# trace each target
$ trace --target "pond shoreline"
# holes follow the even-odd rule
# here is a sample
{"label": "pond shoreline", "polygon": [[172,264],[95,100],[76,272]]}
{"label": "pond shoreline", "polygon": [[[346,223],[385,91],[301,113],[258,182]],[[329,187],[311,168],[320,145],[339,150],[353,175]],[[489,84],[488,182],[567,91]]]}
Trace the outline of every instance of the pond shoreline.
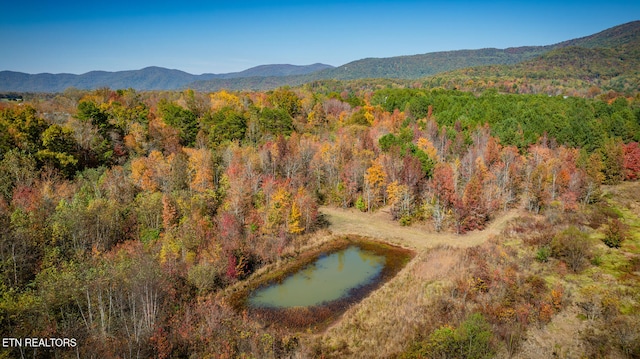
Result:
{"label": "pond shoreline", "polygon": [[[266,327],[275,327],[289,331],[321,331],[342,315],[351,305],[357,303],[391,279],[416,255],[415,251],[366,237],[347,235],[326,242],[317,247],[301,253],[290,262],[266,271],[253,278],[248,279],[241,288],[237,288],[227,296],[227,301],[238,313],[245,312]],[[386,257],[386,263],[381,272],[374,280],[350,290],[348,295],[340,299],[314,306],[283,308],[253,307],[248,304],[248,298],[253,291],[279,282],[309,265],[322,257],[345,249],[354,244],[362,249]]]}

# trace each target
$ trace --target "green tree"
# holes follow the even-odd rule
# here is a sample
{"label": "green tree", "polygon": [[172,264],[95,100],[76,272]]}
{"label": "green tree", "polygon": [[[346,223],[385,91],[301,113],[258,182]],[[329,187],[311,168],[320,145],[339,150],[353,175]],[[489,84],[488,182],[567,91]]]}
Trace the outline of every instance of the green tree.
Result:
{"label": "green tree", "polygon": [[[37,273],[42,256],[45,248],[46,234],[43,221],[41,214],[34,211],[26,211],[21,208],[16,208],[10,215],[8,219],[9,232],[0,237],[0,271],[2,272],[3,282],[15,287],[19,287],[26,284],[32,280]],[[26,188],[25,195],[32,195]],[[31,202],[35,199],[30,197],[27,201]]]}
{"label": "green tree", "polygon": [[360,108],[360,109],[352,114],[347,122],[349,124],[366,126],[370,126],[371,124],[368,119],[367,116],[367,112],[365,108]]}
{"label": "green tree", "polygon": [[198,132],[198,120],[196,114],[190,110],[184,108],[174,103],[165,101],[161,101],[158,106],[159,107],[160,115],[166,124],[178,130],[181,144],[187,146],[192,146],[195,142],[196,136]]}
{"label": "green tree", "polygon": [[412,98],[407,104],[406,108],[409,112],[409,116],[410,116],[414,119],[421,119],[426,118],[429,111],[429,105],[430,107],[429,99],[424,95],[422,96],[417,96]]}
{"label": "green tree", "polygon": [[141,100],[141,96],[134,89],[129,89],[125,90],[117,90],[116,92],[118,99],[111,102],[107,111],[110,118],[115,126],[122,130],[127,130],[132,123],[137,123],[142,124],[146,127],[148,123],[149,109],[147,105]]}
{"label": "green tree", "polygon": [[604,176],[603,182],[606,184],[616,184],[625,179],[624,166],[624,149],[622,141],[610,138],[605,141],[603,146],[601,149],[603,157],[603,161],[602,172]]}
{"label": "green tree", "polygon": [[41,134],[48,128],[48,124],[41,118],[37,114],[36,109],[29,105],[24,106],[4,109],[0,109],[0,129],[2,132],[0,136],[0,160],[5,152],[13,148],[17,148],[28,153],[32,154],[41,149]]}
{"label": "green tree", "polygon": [[297,95],[287,87],[284,87],[277,89],[270,93],[267,98],[274,108],[282,110],[286,112],[290,117],[294,117],[299,114],[302,108],[301,101]]}
{"label": "green tree", "polygon": [[139,238],[144,242],[157,239],[162,229],[163,222],[162,217],[163,210],[162,193],[158,192],[140,192],[136,198],[133,210],[137,217],[138,231]]}
{"label": "green tree", "polygon": [[396,137],[393,133],[390,133],[383,135],[378,141],[379,146],[382,151],[386,152],[390,150],[393,146],[397,146],[398,142]]}
{"label": "green tree", "polygon": [[493,356],[493,352],[491,346],[490,346],[492,335],[491,327],[482,314],[478,313],[474,313],[463,322],[456,332],[457,342],[461,344],[461,356],[467,358],[488,358]]}
{"label": "green tree", "polygon": [[205,117],[203,122],[209,126],[209,130],[208,128],[210,144],[217,145],[226,141],[243,140],[247,129],[247,120],[244,115],[240,114],[230,107],[224,107],[218,111]]}
{"label": "green tree", "polygon": [[77,107],[76,119],[77,118],[81,120],[90,122],[91,124],[95,126],[101,131],[106,131],[110,127],[109,122],[109,117],[108,113],[98,106],[95,102],[86,100],[80,102]]}
{"label": "green tree", "polygon": [[76,171],[78,162],[77,155],[77,149],[78,147],[71,129],[54,124],[42,133],[42,147],[44,148],[36,153],[36,158],[43,163],[50,164],[64,173],[67,177],[71,177]]}
{"label": "green tree", "polygon": [[109,164],[117,157],[114,148],[114,144],[118,140],[122,138],[123,129],[117,129],[110,123],[109,114],[105,105],[97,105],[94,101],[84,100],[79,103],[77,107],[76,118],[84,122],[88,122],[99,132],[91,138],[90,147],[90,156],[92,164],[102,165]]}
{"label": "green tree", "polygon": [[602,240],[608,247],[613,248],[620,248],[621,244],[625,240],[629,237],[629,231],[628,226],[617,218],[612,218],[609,222],[605,230],[605,236]]}
{"label": "green tree", "polygon": [[36,162],[32,156],[17,149],[13,149],[5,153],[5,154],[0,163],[0,195],[4,197],[5,200],[10,201],[14,189],[17,184],[30,187],[39,175],[36,169]]}
{"label": "green tree", "polygon": [[420,161],[422,171],[426,178],[432,178],[433,170],[435,166],[435,160],[430,157],[427,153],[412,143],[409,146],[410,151],[410,155],[416,158]]}
{"label": "green tree", "polygon": [[5,154],[14,147],[13,141],[10,135],[9,131],[9,127],[7,123],[5,123],[0,117],[0,160],[2,160]]}
{"label": "green tree", "polygon": [[277,109],[265,108],[259,113],[258,125],[263,134],[270,134],[274,136],[281,135],[290,135],[293,131],[293,119],[287,111],[282,109]]}

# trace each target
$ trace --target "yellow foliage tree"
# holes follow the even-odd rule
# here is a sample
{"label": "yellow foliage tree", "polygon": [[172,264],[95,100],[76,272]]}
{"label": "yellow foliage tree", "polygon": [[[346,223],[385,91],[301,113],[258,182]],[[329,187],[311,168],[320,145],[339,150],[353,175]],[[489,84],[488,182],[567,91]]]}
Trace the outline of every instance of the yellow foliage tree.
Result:
{"label": "yellow foliage tree", "polygon": [[375,119],[375,117],[373,113],[373,109],[375,109],[371,106],[365,106],[365,115],[364,113],[365,118],[370,125],[372,125]]}
{"label": "yellow foliage tree", "polygon": [[313,126],[317,126],[325,123],[326,121],[326,114],[322,105],[319,101],[318,103],[317,103],[313,106],[312,111],[310,111],[307,117],[307,121],[309,125]]}
{"label": "yellow foliage tree", "polygon": [[184,152],[189,156],[188,165],[190,181],[189,187],[192,191],[203,192],[209,189],[213,189],[213,180],[212,157],[210,151],[204,148],[200,149],[188,148],[184,148]]}
{"label": "yellow foliage tree", "polygon": [[367,202],[367,210],[369,211],[379,202],[381,189],[383,188],[386,181],[386,174],[383,167],[379,161],[375,161],[366,171],[365,176],[365,189],[364,189]]}
{"label": "yellow foliage tree", "polygon": [[428,155],[431,159],[436,160],[438,159],[437,154],[437,150],[434,146],[432,142],[428,139],[421,137],[420,137],[417,142],[418,147]]}
{"label": "yellow foliage tree", "polygon": [[239,97],[224,90],[221,90],[210,95],[211,105],[211,110],[215,111],[219,110],[224,107],[230,107],[236,111],[241,111],[243,108],[242,102],[241,102]]}
{"label": "yellow foliage tree", "polygon": [[405,185],[399,184],[398,181],[393,181],[387,186],[387,190],[388,201],[391,206],[395,205],[402,199],[403,195],[407,190],[407,186]]}
{"label": "yellow foliage tree", "polygon": [[267,222],[265,228],[269,233],[273,233],[277,232],[278,228],[285,223],[285,219],[287,218],[287,211],[289,208],[291,194],[284,187],[280,187],[272,194],[267,214]]}
{"label": "yellow foliage tree", "polygon": [[382,165],[376,160],[366,171],[365,177],[365,181],[372,186],[379,187],[383,185],[386,179],[386,174]]}
{"label": "yellow foliage tree", "polygon": [[299,208],[296,202],[294,201],[291,206],[291,210],[289,216],[288,225],[288,229],[289,233],[295,234],[299,234],[303,232],[305,228],[301,224],[301,220],[302,216]]}
{"label": "yellow foliage tree", "polygon": [[140,157],[132,160],[131,165],[132,170],[131,175],[134,182],[142,189],[146,191],[155,191],[160,188],[162,179],[167,178],[170,168],[168,163],[160,151],[152,151],[148,157]]}

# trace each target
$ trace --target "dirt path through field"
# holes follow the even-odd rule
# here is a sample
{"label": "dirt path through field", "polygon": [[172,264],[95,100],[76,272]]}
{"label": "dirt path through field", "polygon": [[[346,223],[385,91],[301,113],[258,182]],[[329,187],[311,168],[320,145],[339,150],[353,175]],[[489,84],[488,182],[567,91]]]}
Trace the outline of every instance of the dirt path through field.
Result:
{"label": "dirt path through field", "polygon": [[321,207],[320,211],[330,223],[329,230],[334,234],[343,235],[352,234],[381,239],[404,246],[422,249],[432,248],[441,245],[449,245],[455,247],[471,247],[481,244],[491,237],[499,234],[508,222],[519,215],[520,211],[513,209],[502,213],[490,223],[488,227],[481,231],[475,231],[460,235],[449,233],[437,233],[419,225],[405,227],[391,220],[388,212],[383,209],[374,213],[364,213],[354,209],[342,209],[331,207]]}

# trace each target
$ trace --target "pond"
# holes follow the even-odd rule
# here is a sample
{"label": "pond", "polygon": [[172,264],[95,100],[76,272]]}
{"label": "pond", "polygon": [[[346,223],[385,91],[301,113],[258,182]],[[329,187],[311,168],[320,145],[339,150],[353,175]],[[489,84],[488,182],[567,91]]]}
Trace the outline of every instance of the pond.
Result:
{"label": "pond", "polygon": [[339,299],[348,295],[351,290],[367,284],[380,275],[386,261],[386,257],[364,249],[354,244],[337,252],[322,256],[296,273],[286,278],[280,283],[276,283],[264,288],[260,288],[251,294],[248,299],[248,304],[253,307],[263,307],[282,308],[318,305]]}
{"label": "pond", "polygon": [[412,259],[415,253],[410,250],[358,236],[347,236],[332,240],[316,248],[299,253],[295,259],[249,280],[241,287],[229,293],[228,301],[235,310],[265,325],[293,331],[321,330],[337,318],[352,305],[358,302],[392,278]]}

